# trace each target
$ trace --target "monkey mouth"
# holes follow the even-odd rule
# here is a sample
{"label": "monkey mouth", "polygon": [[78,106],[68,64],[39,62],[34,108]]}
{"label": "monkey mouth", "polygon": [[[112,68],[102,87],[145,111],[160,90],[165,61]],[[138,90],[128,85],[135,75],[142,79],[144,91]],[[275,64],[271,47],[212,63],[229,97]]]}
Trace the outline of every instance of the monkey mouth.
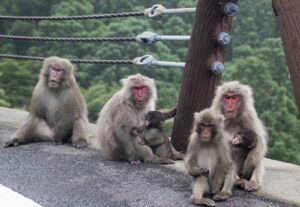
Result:
{"label": "monkey mouth", "polygon": [[53,88],[57,88],[59,85],[60,84],[56,81],[50,81],[52,80],[48,81],[48,87]]}
{"label": "monkey mouth", "polygon": [[144,101],[142,100],[137,100],[136,103],[139,104],[144,104]]}
{"label": "monkey mouth", "polygon": [[210,136],[206,136],[202,137],[204,136],[199,136],[200,140],[202,140],[202,142],[206,142],[210,141]]}

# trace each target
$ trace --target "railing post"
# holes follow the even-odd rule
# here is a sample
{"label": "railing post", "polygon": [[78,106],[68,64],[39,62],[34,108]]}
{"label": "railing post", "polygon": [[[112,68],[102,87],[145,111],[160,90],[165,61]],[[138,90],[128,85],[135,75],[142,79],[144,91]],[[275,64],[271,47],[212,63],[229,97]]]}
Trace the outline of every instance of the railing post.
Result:
{"label": "railing post", "polygon": [[[223,32],[230,34],[232,16],[238,12],[237,0],[198,0],[189,47],[188,53],[182,81],[178,104],[178,108],[173,127],[172,136],[172,143],[174,144],[175,148],[181,151],[185,151],[187,146],[187,140],[190,134],[194,112],[199,111],[211,105],[211,101],[214,95],[215,88],[220,82],[221,75],[212,72],[212,64],[216,63],[223,63],[226,55],[227,44],[219,44],[215,37],[220,33]],[[233,3],[226,11],[224,8],[227,3]]]}

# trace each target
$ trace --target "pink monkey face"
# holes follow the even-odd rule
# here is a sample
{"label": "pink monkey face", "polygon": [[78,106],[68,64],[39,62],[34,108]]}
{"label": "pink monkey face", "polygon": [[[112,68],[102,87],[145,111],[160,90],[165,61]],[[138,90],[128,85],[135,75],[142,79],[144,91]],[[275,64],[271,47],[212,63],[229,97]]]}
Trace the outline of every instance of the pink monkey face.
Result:
{"label": "pink monkey face", "polygon": [[59,68],[51,67],[49,67],[49,73],[48,82],[48,86],[51,88],[57,88],[60,84],[62,80],[64,74],[64,70]]}
{"label": "pink monkey face", "polygon": [[132,92],[135,100],[137,103],[143,103],[147,101],[149,94],[149,90],[147,86],[143,85],[139,86],[135,86],[132,88]]}
{"label": "pink monkey face", "polygon": [[242,144],[242,139],[240,135],[238,134],[236,135],[235,135],[231,141],[231,143],[233,146],[237,146],[241,144]]}
{"label": "pink monkey face", "polygon": [[223,94],[223,100],[222,98],[223,104],[223,108],[225,116],[226,117],[235,117],[237,115],[238,105],[239,107],[240,98],[239,94],[234,93],[230,92]]}

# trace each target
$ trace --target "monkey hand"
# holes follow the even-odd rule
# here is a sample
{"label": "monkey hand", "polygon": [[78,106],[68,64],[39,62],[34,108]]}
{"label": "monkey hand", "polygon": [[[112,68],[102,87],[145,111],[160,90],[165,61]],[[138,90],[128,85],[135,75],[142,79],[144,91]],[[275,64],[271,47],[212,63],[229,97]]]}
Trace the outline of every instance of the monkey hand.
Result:
{"label": "monkey hand", "polygon": [[141,164],[141,162],[136,156],[132,156],[132,157],[128,159],[129,163],[132,165],[137,165]]}
{"label": "monkey hand", "polygon": [[11,147],[18,146],[19,145],[19,141],[17,139],[13,139],[13,140],[6,142],[4,146],[6,148],[7,147]]}
{"label": "monkey hand", "polygon": [[216,206],[215,202],[212,200],[208,198],[195,198],[193,195],[192,198],[192,203],[196,204],[197,205],[212,206]]}
{"label": "monkey hand", "polygon": [[137,143],[141,145],[145,145],[146,143],[145,142],[141,137],[137,136],[136,139]]}
{"label": "monkey hand", "polygon": [[245,183],[248,181],[244,179],[238,179],[236,180],[234,185],[237,187],[244,189],[245,187]]}
{"label": "monkey hand", "polygon": [[204,176],[208,176],[209,174],[209,170],[205,168],[194,167],[192,170],[191,168],[189,172],[193,177]]}
{"label": "monkey hand", "polygon": [[253,181],[249,180],[251,181],[246,181],[244,185],[244,188],[245,190],[250,192],[255,191],[259,189],[259,184],[255,181]]}
{"label": "monkey hand", "polygon": [[83,139],[79,139],[79,140],[73,142],[73,147],[80,148],[88,147],[87,146],[87,141]]}
{"label": "monkey hand", "polygon": [[213,200],[216,201],[224,201],[228,199],[229,197],[230,199],[231,194],[226,192],[221,192],[223,191],[220,192],[213,196]]}

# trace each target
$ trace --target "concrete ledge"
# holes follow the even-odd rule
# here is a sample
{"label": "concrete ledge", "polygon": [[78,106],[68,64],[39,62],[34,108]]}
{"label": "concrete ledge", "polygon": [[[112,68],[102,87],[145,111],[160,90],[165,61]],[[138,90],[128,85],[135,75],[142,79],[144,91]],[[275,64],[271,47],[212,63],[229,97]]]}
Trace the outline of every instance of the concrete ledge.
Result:
{"label": "concrete ledge", "polygon": [[[278,200],[293,204],[300,206],[300,166],[292,164],[274,160],[269,159],[265,159],[266,172],[264,178],[264,183],[263,188],[254,194],[256,194],[264,197]],[[19,110],[0,107],[0,124],[17,127],[27,118],[28,112],[26,112]],[[187,173],[186,172],[183,161],[178,161],[172,165],[163,165],[183,173]],[[95,124],[90,124],[89,129],[90,136],[89,137],[89,141],[92,146],[98,148],[95,139]]]}

